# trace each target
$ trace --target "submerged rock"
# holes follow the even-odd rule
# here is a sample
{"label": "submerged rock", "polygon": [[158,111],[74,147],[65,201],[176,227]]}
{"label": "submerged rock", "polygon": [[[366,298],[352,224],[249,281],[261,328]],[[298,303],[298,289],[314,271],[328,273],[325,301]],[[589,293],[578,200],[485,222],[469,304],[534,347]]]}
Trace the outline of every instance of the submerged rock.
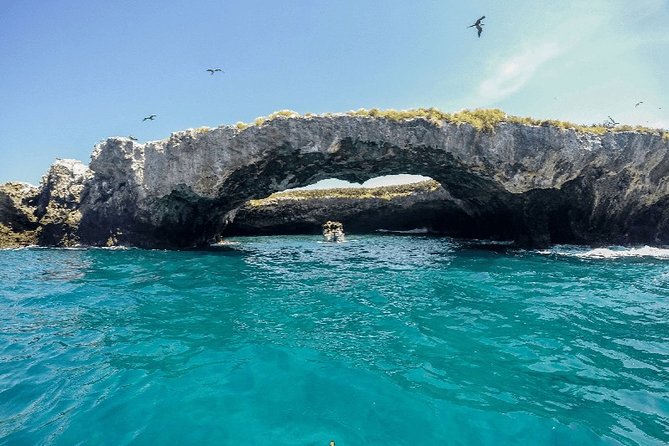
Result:
{"label": "submerged rock", "polygon": [[[299,117],[281,115],[246,128],[224,127],[177,132],[168,139],[141,144],[127,138],[110,138],[96,147],[88,170],[77,164],[55,164],[41,185],[33,216],[38,223],[39,244],[120,244],[150,247],[185,247],[203,245],[219,236],[245,203],[285,189],[303,186],[331,177],[360,182],[376,176],[403,173],[421,174],[437,180],[443,190],[444,200],[430,205],[445,220],[460,215],[466,236],[506,238],[530,246],[544,246],[553,243],[669,243],[669,143],[660,131],[571,128],[563,123],[541,122],[509,117],[500,112],[480,111],[461,116],[436,113],[351,114]],[[15,207],[4,207],[5,214],[18,211]],[[5,222],[20,219],[4,216]]]}

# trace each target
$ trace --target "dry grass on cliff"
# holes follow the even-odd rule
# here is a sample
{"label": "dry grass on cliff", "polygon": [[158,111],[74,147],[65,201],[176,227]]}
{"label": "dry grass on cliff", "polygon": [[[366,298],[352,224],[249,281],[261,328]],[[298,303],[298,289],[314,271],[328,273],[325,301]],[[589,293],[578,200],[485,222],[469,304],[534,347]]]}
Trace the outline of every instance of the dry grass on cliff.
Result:
{"label": "dry grass on cliff", "polygon": [[408,196],[413,194],[433,192],[439,188],[440,184],[434,180],[427,180],[421,182],[401,185],[377,187],[373,188],[338,188],[314,190],[298,190],[278,192],[271,195],[267,198],[249,201],[249,205],[254,207],[271,205],[284,201],[327,199],[331,200],[336,199],[381,199],[388,200],[404,196]]}
{"label": "dry grass on cliff", "polygon": [[[406,110],[382,110],[375,108],[371,109],[361,109],[347,112],[346,115],[351,116],[364,117],[397,121],[404,121],[416,119],[424,119],[435,125],[439,126],[445,123],[460,124],[468,124],[480,131],[493,132],[500,123],[509,123],[533,126],[555,127],[562,129],[572,129],[579,132],[601,135],[610,132],[617,132],[634,131],[662,136],[664,140],[669,140],[669,131],[639,126],[620,125],[613,127],[602,125],[581,125],[559,120],[543,120],[527,117],[520,117],[509,115],[498,109],[484,109],[464,110],[453,113],[447,113],[434,108],[422,108]],[[277,119],[324,117],[332,117],[336,114],[328,114],[316,115],[308,113],[303,116],[292,110],[280,110],[266,117],[260,117],[250,124],[239,122],[234,126],[241,131],[252,126],[259,126]]]}
{"label": "dry grass on cliff", "polygon": [[480,131],[494,131],[495,127],[502,123],[510,123],[534,126],[551,126],[563,129],[573,129],[580,132],[596,134],[603,134],[609,132],[616,132],[635,131],[654,134],[661,134],[665,139],[669,139],[669,132],[642,126],[619,125],[614,127],[594,124],[589,126],[576,124],[565,121],[555,120],[543,120],[526,117],[520,117],[509,115],[498,109],[485,109],[465,110],[454,113],[446,113],[434,108],[418,109],[401,111],[372,109],[368,110],[362,109],[347,113],[353,116],[363,116],[396,120],[405,120],[423,118],[438,125],[444,122],[459,124],[466,123]]}
{"label": "dry grass on cliff", "polygon": [[346,113],[351,116],[355,116],[388,119],[396,121],[402,121],[416,119],[424,119],[436,125],[441,125],[445,122],[459,124],[468,124],[480,131],[492,131],[499,123],[507,121],[509,117],[503,111],[496,109],[485,109],[465,110],[454,113],[449,113],[443,112],[435,108],[418,108],[420,109],[402,110],[388,110],[370,109],[372,110],[361,109]]}
{"label": "dry grass on cliff", "polygon": [[657,129],[641,126],[619,125],[614,127],[605,125],[594,124],[589,126],[579,125],[564,121],[554,120],[541,120],[525,117],[508,116],[505,121],[518,124],[538,126],[551,126],[563,129],[572,129],[581,132],[596,134],[600,135],[609,132],[622,132],[635,131],[643,133],[647,133],[660,135],[665,139],[669,139],[669,132],[661,129]]}

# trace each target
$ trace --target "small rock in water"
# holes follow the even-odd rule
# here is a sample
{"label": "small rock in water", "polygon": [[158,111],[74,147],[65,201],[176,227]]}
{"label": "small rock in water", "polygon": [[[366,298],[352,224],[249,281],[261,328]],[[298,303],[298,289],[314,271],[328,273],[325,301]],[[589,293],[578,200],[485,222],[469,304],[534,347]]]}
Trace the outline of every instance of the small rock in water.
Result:
{"label": "small rock in water", "polygon": [[332,221],[328,221],[323,224],[323,235],[327,241],[332,241],[339,242],[344,241],[344,237],[343,224],[340,222]]}

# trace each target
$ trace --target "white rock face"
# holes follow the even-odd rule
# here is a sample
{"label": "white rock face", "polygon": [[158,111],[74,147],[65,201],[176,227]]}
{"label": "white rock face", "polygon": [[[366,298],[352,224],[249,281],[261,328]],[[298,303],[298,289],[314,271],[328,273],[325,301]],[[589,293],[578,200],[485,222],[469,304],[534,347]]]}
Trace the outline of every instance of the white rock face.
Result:
{"label": "white rock face", "polygon": [[51,196],[80,197],[81,223],[77,232],[85,243],[102,244],[113,233],[121,243],[145,246],[186,246],[203,243],[219,234],[236,209],[249,199],[261,198],[280,190],[308,185],[331,176],[359,183],[376,176],[406,173],[428,176],[440,182],[449,195],[467,207],[469,213],[487,225],[499,226],[498,235],[536,246],[554,242],[593,243],[604,241],[620,243],[669,243],[669,180],[669,143],[658,134],[635,132],[609,132],[601,136],[558,127],[500,123],[493,132],[478,131],[467,124],[446,123],[438,126],[424,119],[398,121],[390,119],[342,115],[325,117],[279,118],[241,130],[227,126],[206,131],[190,130],[175,133],[165,140],[141,144],[125,138],[110,138],[96,147],[88,170],[71,161],[60,161],[57,167],[68,171],[74,185]]}
{"label": "white rock face", "polygon": [[69,159],[58,159],[52,165],[46,175],[42,177],[40,188],[40,202],[45,212],[49,212],[49,206],[53,206],[57,202],[69,208],[74,209],[78,208],[82,193],[84,189],[86,182],[93,177],[93,172],[85,165],[81,161]]}
{"label": "white rock face", "polygon": [[81,217],[79,210],[82,196],[93,176],[93,172],[85,165],[79,161],[70,159],[58,159],[50,168],[46,175],[42,178],[35,213],[41,227],[40,243],[47,245],[62,245],[69,246],[79,244],[79,239],[76,233]]}

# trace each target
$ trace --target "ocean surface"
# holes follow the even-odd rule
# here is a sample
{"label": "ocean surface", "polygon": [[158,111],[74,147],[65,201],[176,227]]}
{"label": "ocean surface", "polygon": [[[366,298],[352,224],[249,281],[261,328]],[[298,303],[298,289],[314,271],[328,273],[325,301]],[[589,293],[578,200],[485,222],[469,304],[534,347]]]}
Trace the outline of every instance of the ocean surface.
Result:
{"label": "ocean surface", "polygon": [[328,244],[314,236],[237,238],[216,251],[182,252],[130,249],[25,249],[0,251],[0,445],[327,445],[331,439],[338,445],[663,445],[669,443],[669,249],[593,249],[562,246],[543,251],[493,250],[452,240],[418,235],[351,236],[346,243]]}

